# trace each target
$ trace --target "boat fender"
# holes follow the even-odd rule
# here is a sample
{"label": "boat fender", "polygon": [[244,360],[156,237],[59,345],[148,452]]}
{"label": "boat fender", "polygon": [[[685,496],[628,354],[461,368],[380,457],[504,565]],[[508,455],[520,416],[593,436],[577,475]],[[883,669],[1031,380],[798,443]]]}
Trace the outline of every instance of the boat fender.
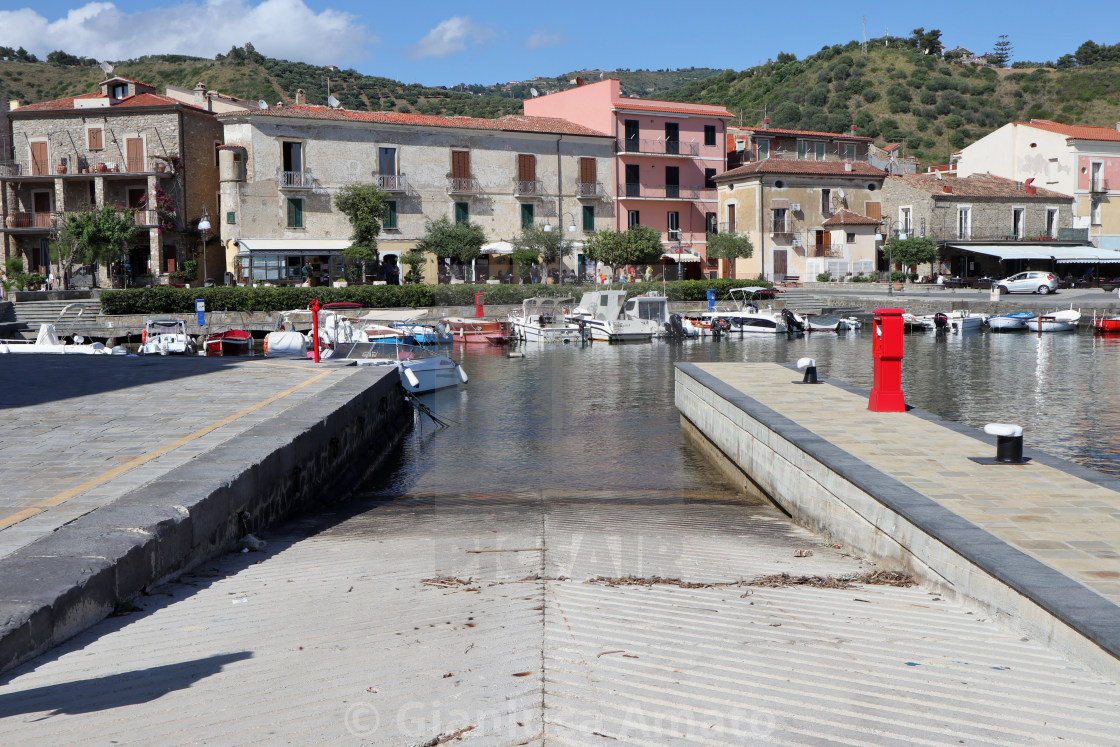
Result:
{"label": "boat fender", "polygon": [[409,368],[404,368],[404,374],[405,378],[410,386],[414,389],[418,388],[420,384],[419,380],[415,373]]}
{"label": "boat fender", "polygon": [[146,343],[148,334],[146,327],[142,332],[141,336],[141,340],[142,344]]}
{"label": "boat fender", "polygon": [[459,377],[463,384],[467,384],[469,380],[468,376],[460,365],[456,365],[457,372]]}
{"label": "boat fender", "polygon": [[511,359],[520,358],[524,358],[524,352],[512,351],[507,354],[507,358]]}

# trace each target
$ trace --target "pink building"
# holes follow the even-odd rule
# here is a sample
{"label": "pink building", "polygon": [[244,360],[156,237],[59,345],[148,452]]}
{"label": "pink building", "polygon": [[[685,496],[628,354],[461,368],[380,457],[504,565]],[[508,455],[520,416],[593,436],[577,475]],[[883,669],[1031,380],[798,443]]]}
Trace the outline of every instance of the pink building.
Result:
{"label": "pink building", "polygon": [[563,118],[616,138],[613,174],[580,174],[580,197],[588,202],[602,196],[609,200],[616,229],[623,230],[636,223],[660,230],[666,249],[664,260],[671,278],[679,266],[686,278],[697,278],[718,270],[718,260],[706,260],[706,234],[717,229],[717,197],[714,177],[725,170],[726,122],[733,116],[722,106],[623,97],[618,79],[609,79],[524,101],[525,115]]}

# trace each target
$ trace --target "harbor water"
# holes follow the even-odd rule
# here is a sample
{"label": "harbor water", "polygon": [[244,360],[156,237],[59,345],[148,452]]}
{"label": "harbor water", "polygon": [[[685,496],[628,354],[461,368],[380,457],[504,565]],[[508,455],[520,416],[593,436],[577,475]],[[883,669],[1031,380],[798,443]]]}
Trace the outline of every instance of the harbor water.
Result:
{"label": "harbor water", "polygon": [[[820,376],[869,390],[872,383],[871,331],[867,324],[862,331],[838,335],[824,332],[791,339],[779,334],[626,345],[522,344],[523,358],[508,358],[502,348],[456,347],[451,354],[471,375],[470,385],[425,396],[424,400],[434,411],[456,424],[442,431],[425,419],[409,436],[393,476],[368,489],[374,494],[389,495],[558,490],[569,494],[584,491],[660,491],[689,496],[714,487],[712,470],[683,437],[673,399],[675,362],[739,361],[793,363],[804,356],[815,358]],[[909,404],[978,429],[991,422],[1022,424],[1028,445],[1106,473],[1120,475],[1120,388],[1120,339],[1084,334],[941,334],[907,334],[902,383]],[[765,391],[752,393],[765,403]]]}

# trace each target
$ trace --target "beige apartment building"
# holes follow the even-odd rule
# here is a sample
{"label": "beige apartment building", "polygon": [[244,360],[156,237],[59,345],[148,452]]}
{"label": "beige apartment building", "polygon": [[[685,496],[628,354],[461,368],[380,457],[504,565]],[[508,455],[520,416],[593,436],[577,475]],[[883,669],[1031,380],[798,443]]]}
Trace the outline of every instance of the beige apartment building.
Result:
{"label": "beige apartment building", "polygon": [[[509,242],[529,223],[564,232],[575,248],[564,264],[568,269],[581,270],[583,236],[613,226],[613,208],[606,186],[613,183],[614,139],[575,123],[549,117],[508,116],[497,119],[436,116],[390,112],[363,112],[304,104],[297,93],[297,105],[222,114],[226,146],[221,149],[221,231],[228,267],[241,282],[284,284],[300,282],[308,266],[314,283],[342,279],[342,251],[350,245],[351,226],[346,216],[334,206],[334,197],[344,185],[375,183],[391,196],[378,246],[382,257],[406,253],[424,235],[427,222],[441,217],[480,224],[489,241],[473,270],[478,279],[505,276],[511,271]],[[426,281],[436,282],[437,271],[434,259],[426,271]],[[458,275],[471,269],[455,268]]]}

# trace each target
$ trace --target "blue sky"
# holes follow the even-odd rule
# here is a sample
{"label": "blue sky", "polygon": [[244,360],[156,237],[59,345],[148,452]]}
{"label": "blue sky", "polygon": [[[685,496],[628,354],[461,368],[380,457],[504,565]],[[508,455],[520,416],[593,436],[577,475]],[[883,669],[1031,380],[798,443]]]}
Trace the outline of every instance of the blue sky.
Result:
{"label": "blue sky", "polygon": [[861,37],[861,18],[866,16],[867,36],[908,35],[914,27],[940,28],[947,46],[963,45],[977,52],[990,51],[999,34],[1007,34],[1014,45],[1014,59],[1051,60],[1074,49],[1087,39],[1110,44],[1120,42],[1120,3],[1089,0],[1066,6],[1077,10],[1066,19],[1061,4],[1031,0],[1000,2],[946,0],[936,3],[860,2],[744,3],[688,3],[651,0],[646,4],[574,0],[565,3],[485,2],[317,0],[210,0],[178,2],[67,2],[60,0],[0,0],[0,45],[24,47],[41,56],[54,49],[101,59],[121,59],[146,54],[179,53],[210,57],[248,41],[268,56],[355,68],[361,72],[430,85],[486,83],[562,74],[574,69],[714,67],[741,69],[764,62],[783,50],[803,57],[827,45]]}

